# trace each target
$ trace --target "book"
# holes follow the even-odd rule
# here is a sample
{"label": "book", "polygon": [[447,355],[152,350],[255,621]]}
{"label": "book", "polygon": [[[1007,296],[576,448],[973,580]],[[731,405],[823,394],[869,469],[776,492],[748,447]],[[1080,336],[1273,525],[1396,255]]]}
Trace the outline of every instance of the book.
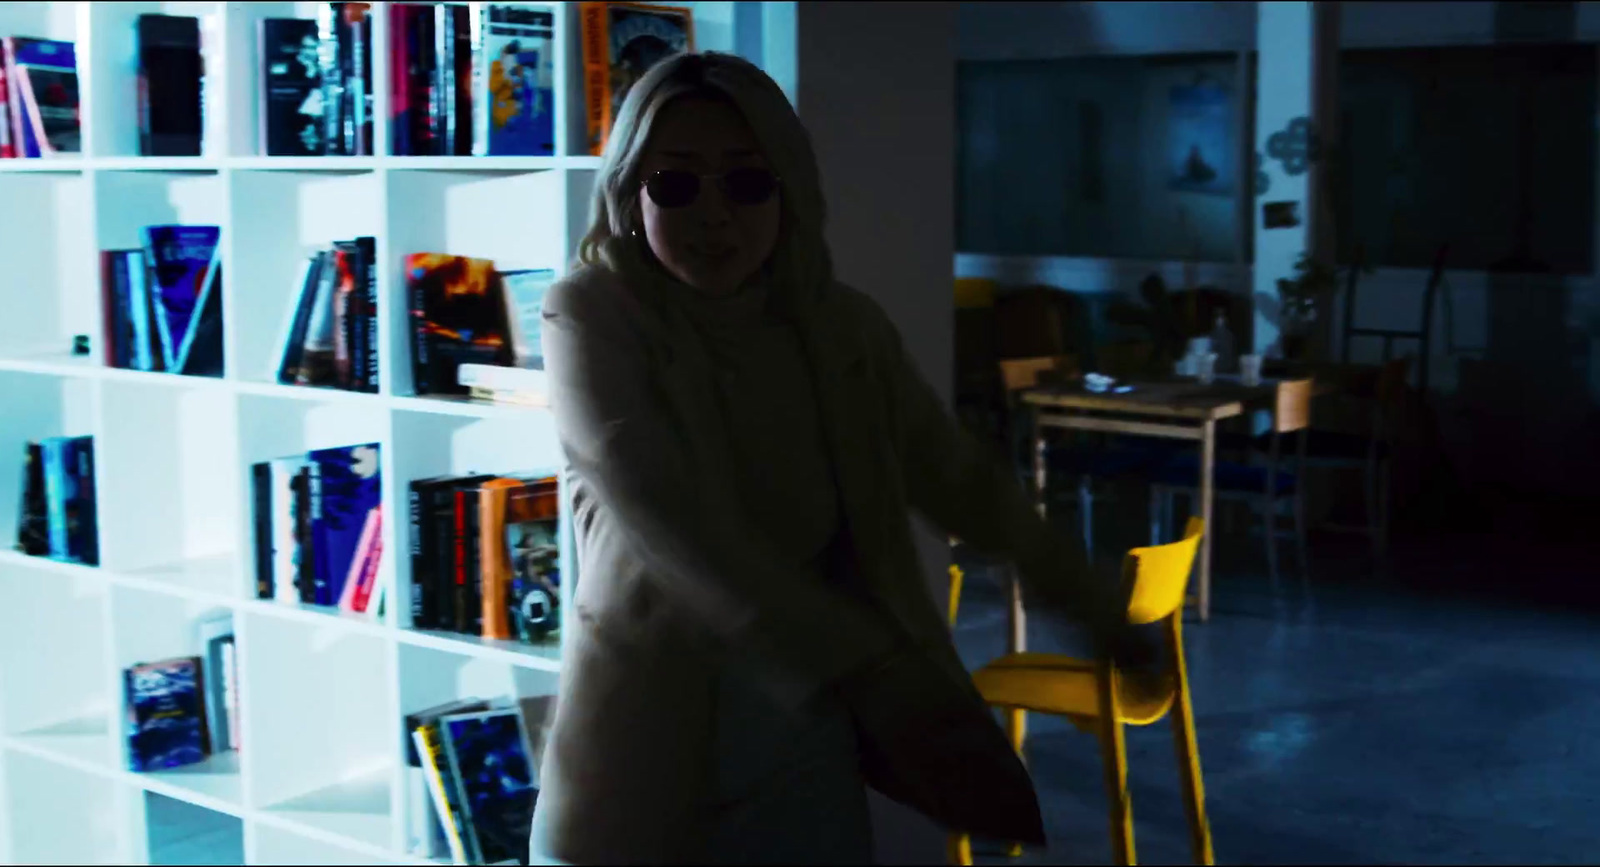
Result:
{"label": "book", "polygon": [[203,118],[203,65],[199,19],[195,17],[145,13],[136,18],[138,53],[138,94],[140,153],[146,156],[199,156],[202,152]]}
{"label": "book", "polygon": [[379,443],[314,450],[308,456],[313,472],[312,534],[316,584],[315,603],[321,605],[337,605],[352,563],[356,558],[362,532],[370,512],[377,508],[381,501]]}
{"label": "book", "polygon": [[134,369],[145,371],[163,371],[159,349],[158,330],[153,322],[150,286],[150,269],[143,250],[129,250],[126,255],[129,286],[129,315],[133,337],[131,356]]}
{"label": "book", "polygon": [[50,157],[81,151],[81,135],[79,115],[79,94],[74,45],[70,42],[26,37],[5,37],[0,43],[6,65],[12,123],[13,146],[18,156],[31,158]]}
{"label": "book", "polygon": [[423,725],[412,730],[412,740],[416,750],[421,756],[421,765],[434,808],[445,830],[451,863],[462,865],[470,863],[462,832],[463,828],[460,805],[461,801],[446,773],[446,760],[441,750],[436,725]]}
{"label": "book", "polygon": [[13,140],[12,106],[10,80],[5,46],[0,41],[0,159],[18,157]]}
{"label": "book", "polygon": [[545,5],[486,4],[483,8],[481,63],[478,76],[483,83],[474,99],[474,155],[554,155],[554,9]]}
{"label": "book", "polygon": [[48,556],[63,559],[67,557],[68,547],[67,537],[68,525],[66,509],[68,502],[76,497],[74,477],[69,473],[66,439],[61,437],[51,437],[40,442],[46,504],[47,524]]}
{"label": "book", "polygon": [[201,679],[204,692],[203,704],[208,738],[208,749],[213,755],[236,747],[229,739],[228,723],[228,703],[226,693],[227,680],[225,676],[226,661],[223,652],[223,645],[232,643],[234,639],[231,615],[223,614],[202,619],[197,626],[200,647],[205,651]]}
{"label": "book", "polygon": [[507,365],[514,360],[508,317],[503,296],[504,288],[491,260],[431,253],[412,253],[405,260],[407,296],[412,317],[412,362],[415,394],[465,394],[467,389],[457,383],[456,370],[463,363]]}
{"label": "book", "polygon": [[368,513],[362,527],[349,568],[343,580],[337,606],[342,610],[354,613],[364,612],[372,593],[372,583],[375,579],[378,560],[381,555],[381,505],[371,509]]}
{"label": "book", "polygon": [[518,367],[542,370],[544,365],[541,340],[542,314],[545,297],[556,280],[556,272],[552,269],[521,269],[501,272],[513,350],[514,364]]}
{"label": "book", "polygon": [[474,385],[469,387],[469,397],[474,400],[530,409],[548,409],[550,406],[547,395],[543,392],[514,389],[504,389]]}
{"label": "book", "polygon": [[556,633],[559,623],[559,583],[557,531],[559,505],[558,482],[554,476],[531,480],[503,477],[482,482],[479,497],[480,520],[479,531],[481,581],[481,635],[486,638],[538,643]]}
{"label": "book", "polygon": [[306,339],[320,284],[321,272],[328,254],[324,251],[319,251],[307,257],[302,263],[299,276],[295,285],[299,287],[297,301],[290,309],[280,333],[281,356],[272,373],[275,379],[282,384],[295,384],[300,376],[306,348]]}
{"label": "book", "polygon": [[583,2],[579,4],[582,33],[584,84],[589,154],[601,156],[612,125],[631,86],[654,64],[671,55],[695,50],[692,11],[688,8],[625,2]]}
{"label": "book", "polygon": [[214,316],[220,338],[220,308],[213,305],[220,305],[220,292],[216,287],[220,258],[220,228],[216,226],[190,225],[157,225],[145,227],[146,252],[153,278],[151,295],[164,368],[173,372],[183,372],[200,326],[213,327],[206,319],[209,314]]}
{"label": "book", "polygon": [[42,444],[37,442],[28,442],[23,448],[22,489],[18,512],[16,551],[31,556],[46,556],[50,553],[49,512]]}
{"label": "book", "polygon": [[296,480],[306,463],[304,457],[284,457],[252,464],[252,479],[255,531],[255,559],[257,571],[257,598],[283,601],[298,601],[298,592],[295,582],[299,569],[300,548],[296,535]]}
{"label": "book", "polygon": [[96,487],[92,436],[66,437],[63,452],[66,463],[66,474],[69,480],[68,495],[65,506],[67,558],[73,561],[88,565],[98,565],[98,547]]}
{"label": "book", "polygon": [[263,91],[259,103],[259,146],[262,153],[274,156],[316,156],[325,152],[324,113],[326,109],[322,80],[317,20],[290,18],[263,18],[258,25],[258,55],[262,66],[260,76]]}
{"label": "book", "polygon": [[461,817],[464,830],[464,848],[471,863],[520,862],[521,853],[525,853],[538,791],[535,785],[529,740],[520,714],[515,708],[446,715],[439,720],[439,735],[450,771],[457,782],[461,798]]}
{"label": "book", "polygon": [[207,743],[202,692],[201,661],[197,656],[134,665],[124,671],[125,735],[127,740],[129,769],[137,773],[197,763],[205,759]]}

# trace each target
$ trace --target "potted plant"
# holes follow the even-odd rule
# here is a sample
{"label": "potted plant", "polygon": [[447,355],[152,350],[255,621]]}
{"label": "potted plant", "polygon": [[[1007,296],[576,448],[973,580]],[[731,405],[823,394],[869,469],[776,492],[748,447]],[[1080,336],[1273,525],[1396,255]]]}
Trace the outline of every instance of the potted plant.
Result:
{"label": "potted plant", "polygon": [[1332,266],[1302,251],[1295,264],[1295,276],[1288,278],[1279,278],[1276,282],[1279,299],[1279,323],[1281,344],[1285,360],[1304,360],[1309,338],[1316,324],[1325,314],[1338,289],[1338,271]]}

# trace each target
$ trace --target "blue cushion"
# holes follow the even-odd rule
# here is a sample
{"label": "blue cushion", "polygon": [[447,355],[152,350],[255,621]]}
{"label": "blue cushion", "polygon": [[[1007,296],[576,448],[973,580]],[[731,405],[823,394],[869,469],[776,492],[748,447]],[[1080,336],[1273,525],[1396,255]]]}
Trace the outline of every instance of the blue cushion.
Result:
{"label": "blue cushion", "polygon": [[[1219,461],[1214,464],[1213,483],[1218,490],[1237,491],[1253,493],[1265,491],[1267,468],[1226,461]],[[1163,465],[1153,478],[1155,484],[1167,486],[1192,488],[1197,486],[1199,481],[1199,459],[1197,455],[1178,455]],[[1296,478],[1293,473],[1279,470],[1274,481],[1274,493],[1280,496],[1294,493]]]}

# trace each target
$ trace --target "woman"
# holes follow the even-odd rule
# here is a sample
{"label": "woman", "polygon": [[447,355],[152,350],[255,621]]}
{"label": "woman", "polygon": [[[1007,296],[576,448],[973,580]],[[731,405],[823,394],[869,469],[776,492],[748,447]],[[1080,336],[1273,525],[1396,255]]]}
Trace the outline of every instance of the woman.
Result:
{"label": "woman", "polygon": [[579,264],[545,300],[543,342],[558,433],[567,455],[581,565],[554,716],[547,729],[532,843],[533,858],[573,863],[702,862],[863,863],[872,857],[864,784],[919,809],[949,828],[1033,843],[1044,842],[1038,807],[1026,772],[970,683],[917,561],[908,516],[912,507],[976,547],[1007,555],[1017,563],[1035,600],[1100,624],[1116,620],[1110,586],[1089,581],[1080,546],[1047,530],[1005,469],[956,426],[904,353],[894,326],[866,295],[834,281],[824,237],[821,185],[807,135],[780,89],[758,68],[732,55],[677,54],[653,67],[629,92],[606,145]]}

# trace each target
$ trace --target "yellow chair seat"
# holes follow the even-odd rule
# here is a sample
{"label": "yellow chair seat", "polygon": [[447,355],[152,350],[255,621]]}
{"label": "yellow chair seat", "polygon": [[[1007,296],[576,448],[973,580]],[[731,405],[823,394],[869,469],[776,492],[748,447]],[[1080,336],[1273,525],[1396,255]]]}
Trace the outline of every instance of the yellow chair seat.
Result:
{"label": "yellow chair seat", "polygon": [[[974,681],[985,701],[995,706],[1092,719],[1100,714],[1094,663],[1068,656],[1033,652],[1019,652],[1002,656],[975,672]],[[1160,690],[1141,689],[1131,678],[1118,678],[1118,722],[1132,725],[1147,725],[1161,720],[1171,707],[1175,693],[1175,683],[1169,680]]]}

